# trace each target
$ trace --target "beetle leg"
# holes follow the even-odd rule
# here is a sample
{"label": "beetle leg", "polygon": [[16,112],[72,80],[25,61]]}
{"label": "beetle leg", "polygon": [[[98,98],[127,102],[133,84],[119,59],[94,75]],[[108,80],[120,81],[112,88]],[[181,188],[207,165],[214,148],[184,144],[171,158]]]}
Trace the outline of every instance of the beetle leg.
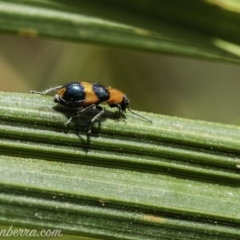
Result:
{"label": "beetle leg", "polygon": [[121,115],[121,110],[122,112],[120,105],[117,106],[119,111],[118,112],[118,118],[121,119],[122,118]]}
{"label": "beetle leg", "polygon": [[71,122],[73,118],[77,117],[77,116],[82,114],[84,112],[91,109],[92,108],[96,106],[97,105],[93,104],[84,108],[79,111],[78,111],[73,114],[72,115],[65,124],[66,127]]}
{"label": "beetle leg", "polygon": [[96,107],[99,111],[100,112],[96,114],[91,120],[88,124],[87,130],[87,134],[90,134],[91,132],[91,127],[94,122],[100,117],[101,117],[102,114],[103,116],[104,110],[101,106],[96,106]]}
{"label": "beetle leg", "polygon": [[119,109],[118,114],[118,119],[120,120],[124,120],[122,121],[126,122],[126,120],[127,119],[123,118],[123,111],[121,107],[121,105],[117,105],[118,111]]}
{"label": "beetle leg", "polygon": [[56,87],[50,88],[40,92],[32,90],[29,92],[36,94],[44,95],[50,92],[58,90],[62,88],[64,86],[58,86]]}

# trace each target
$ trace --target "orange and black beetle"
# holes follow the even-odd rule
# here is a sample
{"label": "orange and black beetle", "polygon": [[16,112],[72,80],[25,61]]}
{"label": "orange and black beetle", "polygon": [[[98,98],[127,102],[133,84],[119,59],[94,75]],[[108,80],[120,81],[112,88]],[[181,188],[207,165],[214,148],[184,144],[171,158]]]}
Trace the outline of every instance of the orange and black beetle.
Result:
{"label": "orange and black beetle", "polygon": [[76,81],[77,82],[72,82],[65,85],[54,87],[41,92],[31,91],[31,93],[39,94],[43,95],[48,93],[52,91],[58,91],[54,98],[54,102],[58,103],[64,106],[71,108],[82,107],[82,109],[73,114],[68,120],[65,125],[67,125],[71,122],[73,118],[94,107],[100,111],[91,119],[88,125],[87,132],[88,134],[91,133],[91,127],[94,122],[104,113],[104,110],[99,104],[106,101],[110,107],[117,107],[119,110],[118,117],[121,118],[122,112],[126,112],[126,109],[144,119],[147,121],[152,122],[152,121],[132,111],[129,106],[129,101],[127,97],[120,91],[116,89],[109,87],[105,87],[102,85],[97,83],[93,83]]}

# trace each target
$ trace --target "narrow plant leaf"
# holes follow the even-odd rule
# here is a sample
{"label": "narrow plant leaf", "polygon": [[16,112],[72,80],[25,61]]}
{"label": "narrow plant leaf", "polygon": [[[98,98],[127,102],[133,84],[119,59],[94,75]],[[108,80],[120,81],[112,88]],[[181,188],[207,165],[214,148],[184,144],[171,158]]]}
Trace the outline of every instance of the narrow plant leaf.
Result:
{"label": "narrow plant leaf", "polygon": [[220,5],[215,5],[214,1],[192,1],[186,0],[158,1],[154,0],[148,1],[109,1],[107,0],[99,2],[94,0],[88,1],[19,1],[16,0],[7,1],[2,0],[0,3],[0,31],[10,33],[18,34],[31,37],[45,37],[59,39],[88,42],[143,50],[149,51],[166,53],[217,60],[239,62],[239,26],[240,18],[238,13],[229,11],[227,3],[220,8]]}
{"label": "narrow plant leaf", "polygon": [[239,195],[239,127],[175,118],[147,113],[140,113],[153,120],[153,124],[145,122],[128,112],[126,116],[127,122],[116,121],[117,113],[113,110],[109,109],[101,120],[94,125],[92,135],[86,136],[84,128],[88,119],[94,115],[95,109],[77,119],[68,128],[63,125],[72,112],[54,104],[51,97],[26,94],[0,93],[0,127],[1,131],[0,142],[0,224],[38,228],[47,228],[60,229],[65,233],[97,238],[112,239],[178,239],[237,239],[240,233],[239,224],[240,216]]}

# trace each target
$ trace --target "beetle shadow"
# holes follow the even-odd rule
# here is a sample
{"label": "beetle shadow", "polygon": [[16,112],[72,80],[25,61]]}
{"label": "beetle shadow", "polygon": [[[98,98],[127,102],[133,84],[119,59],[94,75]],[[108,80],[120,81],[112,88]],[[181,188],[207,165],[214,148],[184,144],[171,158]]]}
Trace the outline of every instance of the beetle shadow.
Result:
{"label": "beetle shadow", "polygon": [[[96,138],[100,136],[102,122],[106,121],[106,119],[118,120],[118,114],[117,112],[113,112],[106,109],[104,109],[104,112],[102,116],[92,124],[91,133],[89,134],[86,132],[89,121],[99,112],[97,109],[90,109],[72,120],[68,127],[67,125],[63,131],[65,134],[72,133],[73,133],[78,137],[81,144],[80,145],[85,153],[88,153],[90,148],[91,138]],[[81,108],[72,109],[68,108],[64,108],[59,105],[53,106],[53,110],[60,113],[66,117],[66,123],[68,119],[75,113],[79,110],[81,110]],[[125,115],[122,117],[126,118]]]}

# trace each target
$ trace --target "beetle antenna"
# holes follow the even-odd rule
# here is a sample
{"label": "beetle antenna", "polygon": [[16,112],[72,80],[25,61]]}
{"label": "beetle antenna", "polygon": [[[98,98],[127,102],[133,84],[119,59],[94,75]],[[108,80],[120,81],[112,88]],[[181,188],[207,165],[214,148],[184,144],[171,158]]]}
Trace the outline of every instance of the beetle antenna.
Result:
{"label": "beetle antenna", "polygon": [[128,110],[132,113],[145,120],[151,123],[153,123],[152,120],[149,119],[144,117],[141,115],[131,110],[132,109],[128,107]]}

